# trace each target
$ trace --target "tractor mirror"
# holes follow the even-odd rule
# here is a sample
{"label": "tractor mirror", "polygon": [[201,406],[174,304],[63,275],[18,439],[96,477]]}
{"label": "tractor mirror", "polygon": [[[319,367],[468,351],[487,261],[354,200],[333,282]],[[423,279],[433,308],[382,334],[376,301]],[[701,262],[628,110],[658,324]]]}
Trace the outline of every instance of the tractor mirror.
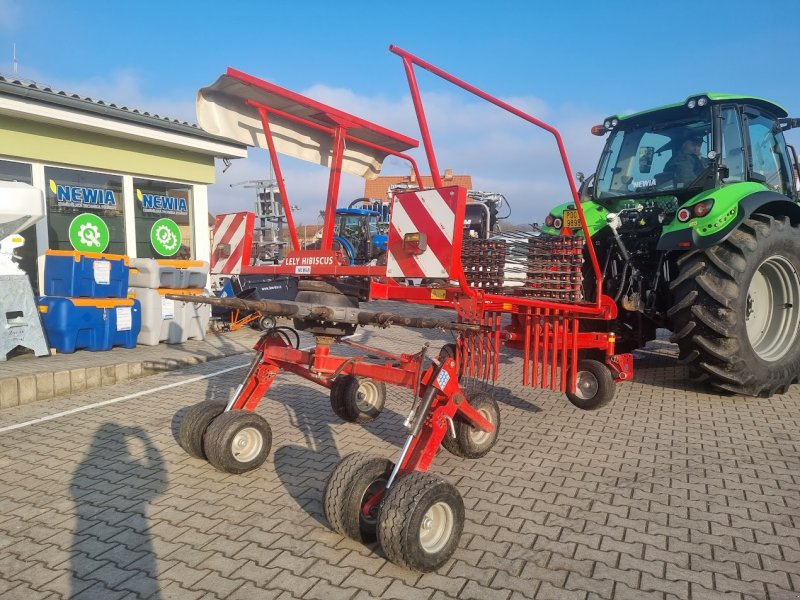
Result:
{"label": "tractor mirror", "polygon": [[652,166],[654,154],[654,147],[650,146],[645,146],[640,148],[639,149],[639,169],[640,173],[650,173]]}

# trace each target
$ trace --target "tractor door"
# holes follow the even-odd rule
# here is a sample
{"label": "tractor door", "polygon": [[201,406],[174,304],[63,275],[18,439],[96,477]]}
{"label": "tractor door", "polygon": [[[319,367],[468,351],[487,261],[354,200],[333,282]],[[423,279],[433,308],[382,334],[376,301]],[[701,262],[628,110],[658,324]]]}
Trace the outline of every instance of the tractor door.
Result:
{"label": "tractor door", "polygon": [[785,141],[779,125],[774,118],[752,107],[747,106],[744,111],[744,122],[750,150],[750,180],[764,183],[772,190],[790,197],[794,196],[791,184],[790,169],[787,156],[788,154]]}

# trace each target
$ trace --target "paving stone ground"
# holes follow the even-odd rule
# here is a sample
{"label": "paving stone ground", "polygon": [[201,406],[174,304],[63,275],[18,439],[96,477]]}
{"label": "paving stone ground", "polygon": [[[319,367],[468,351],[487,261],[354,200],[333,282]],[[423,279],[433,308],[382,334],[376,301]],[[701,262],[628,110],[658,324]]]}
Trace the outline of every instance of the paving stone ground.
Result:
{"label": "paving stone ground", "polygon": [[[495,391],[503,417],[499,442],[485,458],[470,461],[439,453],[432,469],[456,485],[464,498],[467,521],[458,551],[437,573],[415,574],[387,562],[377,547],[359,544],[330,531],[320,504],[326,477],[341,458],[354,450],[395,458],[404,437],[402,425],[411,400],[403,390],[391,387],[385,412],[366,427],[342,422],[331,412],[326,391],[292,375],[282,375],[258,409],[273,429],[273,449],[265,465],[250,474],[231,476],[185,454],[176,443],[177,428],[186,407],[204,399],[226,398],[244,373],[242,368],[202,379],[197,378],[246,364],[246,356],[236,356],[63,398],[0,410],[0,429],[123,396],[126,400],[0,432],[0,598],[11,600],[75,599],[214,598],[351,600],[373,598],[425,599],[742,598],[786,600],[800,597],[800,385],[773,399],[713,395],[689,383],[668,342],[656,341],[637,356],[635,381],[619,386],[615,401],[598,411],[581,412],[560,394],[521,387],[520,357],[506,355]],[[417,351],[427,338],[437,348],[447,335],[393,328],[366,331],[360,341],[393,351]],[[195,378],[193,382],[142,395],[135,393]]]}

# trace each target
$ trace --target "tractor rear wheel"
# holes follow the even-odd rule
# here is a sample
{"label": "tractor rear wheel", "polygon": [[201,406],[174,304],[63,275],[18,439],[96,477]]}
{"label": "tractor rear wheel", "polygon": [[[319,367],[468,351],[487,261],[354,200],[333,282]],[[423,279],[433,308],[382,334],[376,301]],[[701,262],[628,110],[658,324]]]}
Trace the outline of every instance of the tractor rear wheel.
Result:
{"label": "tractor rear wheel", "polygon": [[742,394],[765,397],[783,392],[800,378],[800,227],[792,225],[787,217],[777,218],[763,214],[754,214],[720,245],[686,254],[679,259],[680,275],[672,284],[674,304],[668,313],[673,323],[673,341],[679,344],[681,362],[689,366],[691,376],[720,390]]}

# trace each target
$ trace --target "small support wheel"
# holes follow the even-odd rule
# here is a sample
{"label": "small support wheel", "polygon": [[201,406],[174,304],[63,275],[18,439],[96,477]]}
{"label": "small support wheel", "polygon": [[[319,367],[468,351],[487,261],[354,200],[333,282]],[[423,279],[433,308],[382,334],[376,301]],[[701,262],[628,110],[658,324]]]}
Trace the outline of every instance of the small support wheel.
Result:
{"label": "small support wheel", "polygon": [[258,328],[262,331],[269,331],[277,326],[277,321],[275,317],[270,315],[266,315],[261,317],[258,321]]}
{"label": "small support wheel", "polygon": [[347,422],[358,423],[370,422],[379,416],[385,405],[386,393],[385,383],[366,378],[361,378],[351,375],[346,375],[335,378],[330,393],[331,406],[335,414]]}
{"label": "small support wheel", "polygon": [[438,569],[452,556],[459,543],[464,524],[464,505],[458,490],[450,483],[433,474],[422,472],[413,472],[396,480],[384,498],[378,521],[378,540],[388,559],[394,563],[416,571],[429,572]]}
{"label": "small support wheel", "polygon": [[586,359],[579,362],[576,377],[576,390],[574,394],[569,392],[566,394],[570,402],[577,407],[586,410],[596,409],[606,404],[615,396],[615,383],[610,369],[600,362],[592,359]]}
{"label": "small support wheel", "polygon": [[203,447],[204,435],[211,422],[224,412],[225,404],[215,401],[207,400],[191,406],[182,419],[179,428],[178,441],[180,446],[192,457],[206,460],[206,454]]}
{"label": "small support wheel", "polygon": [[498,439],[500,424],[500,411],[497,402],[489,393],[479,392],[468,398],[470,405],[494,426],[494,431],[490,432],[483,431],[475,427],[463,417],[459,416],[454,420],[455,432],[455,439],[449,429],[442,440],[442,446],[455,456],[472,459],[482,457],[490,451]]}
{"label": "small support wheel", "polygon": [[271,446],[271,428],[264,418],[254,412],[243,410],[232,410],[222,414],[211,422],[206,432],[204,447],[209,463],[221,471],[234,474],[239,474],[253,470],[262,465],[268,456]]}
{"label": "small support wheel", "polygon": [[358,453],[354,453],[345,457],[336,467],[329,477],[325,486],[323,504],[325,516],[334,530],[352,539],[366,543],[374,542],[377,537],[377,525],[380,503],[376,504],[368,514],[364,514],[363,509],[365,503],[376,495],[384,490],[394,465],[387,459]]}

